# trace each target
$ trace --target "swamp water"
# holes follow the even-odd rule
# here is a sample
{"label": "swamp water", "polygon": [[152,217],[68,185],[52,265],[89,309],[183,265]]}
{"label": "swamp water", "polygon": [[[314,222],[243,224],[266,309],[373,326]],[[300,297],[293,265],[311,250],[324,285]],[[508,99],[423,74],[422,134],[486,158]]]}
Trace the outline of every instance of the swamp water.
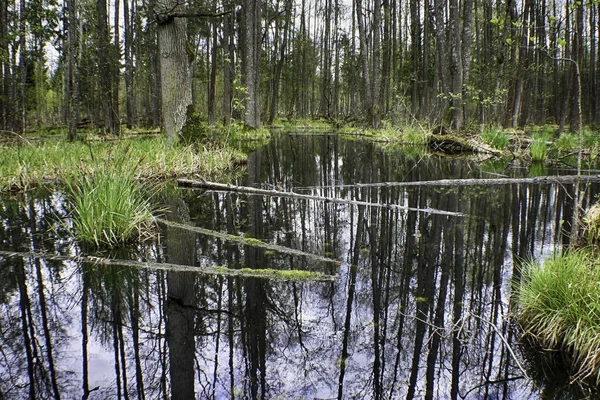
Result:
{"label": "swamp water", "polygon": [[[167,218],[176,223],[249,238],[280,246],[256,246],[254,240],[243,242],[161,223],[157,240],[100,257],[149,262],[140,266],[100,265],[78,261],[77,256],[86,254],[71,239],[61,193],[29,192],[0,200],[0,399],[46,398],[301,399],[406,399],[419,398],[516,399],[541,398],[541,393],[523,374],[515,330],[508,320],[511,286],[518,278],[518,265],[524,260],[548,257],[567,240],[562,231],[572,216],[571,185],[543,184],[525,185],[426,187],[358,186],[383,182],[423,181],[450,178],[496,178],[500,175],[527,177],[530,171],[500,162],[447,159],[411,149],[381,150],[376,145],[328,136],[277,135],[267,147],[249,156],[246,175],[235,184],[392,206],[378,207],[313,200],[172,188],[160,198]],[[160,266],[165,263],[203,268],[306,270],[326,274],[332,281],[301,281],[223,276]],[[587,188],[587,204],[600,189],[596,184]],[[33,257],[32,251],[60,257]],[[468,216],[446,215],[436,209]]]}

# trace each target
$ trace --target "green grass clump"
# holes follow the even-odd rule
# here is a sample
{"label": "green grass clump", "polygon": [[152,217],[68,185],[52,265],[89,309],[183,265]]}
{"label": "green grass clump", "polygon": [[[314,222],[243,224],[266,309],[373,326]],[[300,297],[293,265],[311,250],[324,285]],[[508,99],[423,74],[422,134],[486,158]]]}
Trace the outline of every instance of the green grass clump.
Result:
{"label": "green grass clump", "polygon": [[508,133],[498,128],[490,128],[484,129],[481,133],[481,137],[484,143],[492,147],[500,150],[504,149],[508,146],[510,137]]}
{"label": "green grass clump", "polygon": [[517,303],[516,320],[523,329],[523,341],[542,351],[540,356],[552,358],[560,353],[562,362],[567,361],[571,379],[580,381],[591,380],[596,384],[600,383],[600,262],[586,250],[577,250],[554,257],[542,263],[530,263],[522,270],[522,281],[516,292]]}
{"label": "green grass clump", "polygon": [[546,135],[542,134],[534,134],[532,140],[530,147],[530,151],[531,157],[533,161],[542,161],[546,159],[548,152],[547,139]]}
{"label": "green grass clump", "polygon": [[130,242],[143,239],[148,236],[154,223],[153,208],[135,174],[135,168],[125,164],[124,157],[109,166],[102,166],[95,169],[93,173],[83,173],[77,177],[67,181],[67,197],[72,208],[71,213],[75,235],[78,240],[84,244],[99,247],[111,247]]}

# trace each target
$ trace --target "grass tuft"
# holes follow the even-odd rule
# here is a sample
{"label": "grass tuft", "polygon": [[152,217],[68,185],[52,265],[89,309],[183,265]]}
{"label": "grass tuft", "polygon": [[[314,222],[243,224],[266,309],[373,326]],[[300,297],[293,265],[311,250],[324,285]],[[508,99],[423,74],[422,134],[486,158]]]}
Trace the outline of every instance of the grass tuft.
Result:
{"label": "grass tuft", "polygon": [[534,133],[530,147],[530,151],[531,155],[533,161],[544,161],[546,158],[548,153],[547,138],[546,134]]}
{"label": "grass tuft", "polygon": [[596,384],[600,383],[600,262],[586,250],[576,250],[553,258],[542,263],[530,263],[522,270],[522,281],[517,290],[517,304],[516,319],[523,330],[523,341],[541,350],[542,356],[546,355],[550,359],[558,354],[562,355],[562,360],[567,362],[570,376],[573,381],[591,380]]}
{"label": "grass tuft", "polygon": [[481,137],[483,142],[494,148],[501,150],[505,149],[509,143],[509,134],[501,129],[493,127],[495,128],[490,128],[484,129],[481,133]]}
{"label": "grass tuft", "polygon": [[148,237],[154,224],[153,208],[136,176],[136,171],[132,164],[125,164],[126,154],[115,159],[111,165],[104,164],[96,168],[93,172],[83,173],[67,181],[67,196],[72,208],[71,214],[76,238],[85,245],[89,245],[97,247],[111,247],[138,240]]}

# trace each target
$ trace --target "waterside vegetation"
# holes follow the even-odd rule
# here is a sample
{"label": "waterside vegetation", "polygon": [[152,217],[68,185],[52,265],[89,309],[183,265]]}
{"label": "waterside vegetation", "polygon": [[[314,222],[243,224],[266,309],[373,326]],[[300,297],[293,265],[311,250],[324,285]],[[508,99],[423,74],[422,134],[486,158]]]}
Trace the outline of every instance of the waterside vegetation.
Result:
{"label": "waterside vegetation", "polygon": [[[587,211],[583,221],[583,232],[578,242],[572,245],[562,253],[557,253],[552,259],[525,263],[521,269],[520,280],[515,291],[515,305],[514,318],[521,330],[521,341],[524,345],[524,352],[530,360],[534,371],[545,371],[538,379],[543,382],[552,381],[559,391],[570,386],[578,391],[576,396],[593,393],[595,398],[600,392],[600,259],[599,255],[600,233],[600,204],[595,204]],[[565,380],[564,388],[556,383]]]}
{"label": "waterside vegetation", "polygon": [[135,168],[136,179],[166,179],[196,174],[207,177],[216,177],[235,170],[237,166],[245,160],[245,155],[238,150],[227,147],[212,147],[210,151],[198,150],[192,145],[169,146],[165,137],[157,135],[147,135],[112,141],[77,141],[69,144],[64,139],[41,140],[25,140],[8,145],[0,145],[0,191],[23,190],[43,184],[60,184],[73,177],[81,171],[92,173],[95,166],[110,166],[115,157],[127,153],[127,157],[123,157],[121,166],[127,170]]}

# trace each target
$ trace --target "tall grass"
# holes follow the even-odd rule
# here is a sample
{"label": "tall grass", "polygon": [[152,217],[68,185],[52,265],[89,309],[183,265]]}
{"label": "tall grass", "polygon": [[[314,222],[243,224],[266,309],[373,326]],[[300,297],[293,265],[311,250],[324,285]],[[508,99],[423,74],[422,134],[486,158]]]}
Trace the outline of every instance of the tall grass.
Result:
{"label": "tall grass", "polygon": [[163,135],[149,138],[138,138],[113,142],[79,142],[69,143],[65,141],[39,141],[35,143],[6,146],[0,146],[0,191],[24,188],[37,185],[43,182],[62,182],[74,178],[82,168],[89,169],[91,165],[98,165],[111,163],[113,155],[128,152],[128,158],[122,161],[124,165],[135,164],[138,177],[142,179],[151,178],[166,178],[196,174],[211,180],[227,171],[234,169],[235,165],[247,157],[241,152],[225,148],[197,151],[194,146],[169,146]]}
{"label": "tall grass", "polygon": [[130,164],[125,162],[126,156],[120,156],[110,165],[105,164],[94,169],[93,173],[83,173],[66,181],[67,197],[72,208],[71,214],[76,238],[85,244],[100,247],[112,247],[121,244],[145,238],[149,233],[154,223],[153,213],[154,209],[136,176],[136,169]]}
{"label": "tall grass", "polygon": [[509,137],[508,133],[498,128],[488,128],[482,130],[481,135],[483,142],[489,145],[494,148],[501,150],[506,148],[509,143]]}
{"label": "tall grass", "polygon": [[576,250],[553,258],[542,263],[533,263],[526,265],[522,272],[522,281],[517,290],[517,304],[516,319],[522,328],[524,341],[544,350],[549,355],[559,352],[563,355],[562,359],[568,361],[569,374],[573,380],[591,380],[596,384],[600,383],[600,262],[586,250]]}
{"label": "tall grass", "polygon": [[541,133],[535,133],[532,138],[532,141],[530,147],[530,151],[531,157],[533,161],[542,161],[546,159],[548,152],[547,139],[548,139],[546,135]]}

